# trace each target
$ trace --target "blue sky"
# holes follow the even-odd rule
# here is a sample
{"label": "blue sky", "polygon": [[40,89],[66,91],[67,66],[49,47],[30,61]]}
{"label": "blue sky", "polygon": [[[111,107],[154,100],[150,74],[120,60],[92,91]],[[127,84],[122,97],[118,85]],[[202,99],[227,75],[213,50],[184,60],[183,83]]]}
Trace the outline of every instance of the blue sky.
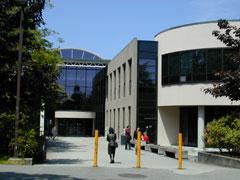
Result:
{"label": "blue sky", "polygon": [[[98,54],[101,58],[110,59],[116,55],[125,45],[135,37],[142,40],[153,40],[155,34],[165,29],[176,26],[191,23],[204,21],[215,20],[222,18],[227,19],[240,19],[240,0],[50,0],[54,6],[53,8],[47,8],[44,12],[44,18],[46,23],[46,27],[59,33],[59,35],[49,37],[49,40],[54,43],[54,47],[67,48],[79,48],[89,50]],[[60,44],[57,41],[57,37],[61,37],[65,42]]]}

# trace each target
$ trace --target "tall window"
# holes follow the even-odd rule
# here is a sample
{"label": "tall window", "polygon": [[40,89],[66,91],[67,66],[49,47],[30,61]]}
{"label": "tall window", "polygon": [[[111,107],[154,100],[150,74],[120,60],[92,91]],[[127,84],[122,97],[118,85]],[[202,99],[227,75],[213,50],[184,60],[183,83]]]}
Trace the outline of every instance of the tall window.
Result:
{"label": "tall window", "polygon": [[119,139],[120,131],[120,108],[118,108],[118,128],[117,126],[118,132],[118,137]]}
{"label": "tall window", "polygon": [[129,95],[131,95],[132,79],[132,59],[130,59],[129,61],[128,59],[129,73]]}
{"label": "tall window", "polygon": [[109,123],[110,127],[112,127],[112,122],[111,124],[112,118],[112,110],[110,110],[110,114]]}
{"label": "tall window", "polygon": [[112,100],[112,83],[113,85],[112,80],[112,74],[110,74],[110,100]]}
{"label": "tall window", "polygon": [[123,67],[123,97],[127,96],[126,95],[126,65],[124,62]]}
{"label": "tall window", "polygon": [[126,125],[125,124],[125,107],[123,107],[123,117],[122,115],[123,123],[123,127],[124,129]]}
{"label": "tall window", "polygon": [[121,92],[120,93],[121,87],[120,88],[121,83],[121,70],[119,66],[118,71],[118,98],[120,98],[120,94]]}
{"label": "tall window", "polygon": [[108,91],[109,93],[108,88],[109,83],[108,85],[109,77],[108,75],[106,78],[106,87],[108,87],[104,90],[106,90],[106,98],[108,101]]}
{"label": "tall window", "polygon": [[116,113],[114,108],[114,113],[113,117],[114,115],[113,120],[113,128],[116,129],[115,123],[116,119]]}
{"label": "tall window", "polygon": [[129,112],[128,116],[129,124],[131,127],[131,106],[128,107],[128,114]]}
{"label": "tall window", "polygon": [[114,100],[116,100],[116,71],[114,71]]}
{"label": "tall window", "polygon": [[106,126],[108,127],[109,126],[108,119],[108,111],[106,111]]}

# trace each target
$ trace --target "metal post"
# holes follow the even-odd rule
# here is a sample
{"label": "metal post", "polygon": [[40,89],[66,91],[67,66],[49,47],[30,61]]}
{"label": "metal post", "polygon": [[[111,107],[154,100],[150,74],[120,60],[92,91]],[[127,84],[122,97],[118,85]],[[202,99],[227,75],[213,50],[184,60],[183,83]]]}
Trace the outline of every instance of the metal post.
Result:
{"label": "metal post", "polygon": [[178,169],[182,169],[182,133],[179,133],[178,138]]}
{"label": "metal post", "polygon": [[141,133],[142,132],[138,131],[137,138],[137,164],[136,168],[141,168]]}
{"label": "metal post", "polygon": [[19,47],[18,54],[17,71],[17,90],[16,95],[17,93],[16,100],[16,112],[15,129],[15,136],[14,153],[14,157],[17,157],[18,155],[18,148],[17,141],[16,141],[18,137],[18,129],[19,121],[20,103],[20,92],[21,76],[21,72],[22,54],[23,36],[23,21],[24,19],[23,8],[21,7],[20,23],[19,30],[20,31],[19,36]]}
{"label": "metal post", "polygon": [[94,150],[94,154],[93,167],[97,167],[98,152],[98,130],[95,130],[95,141]]}

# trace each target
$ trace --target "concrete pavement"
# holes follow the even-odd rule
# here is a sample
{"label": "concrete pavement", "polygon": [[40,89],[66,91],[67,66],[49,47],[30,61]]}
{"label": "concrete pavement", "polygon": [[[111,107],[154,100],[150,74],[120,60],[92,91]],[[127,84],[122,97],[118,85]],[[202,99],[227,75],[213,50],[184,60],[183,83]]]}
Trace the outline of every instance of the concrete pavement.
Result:
{"label": "concrete pavement", "polygon": [[[47,155],[47,163],[41,166],[50,166],[54,165],[61,166],[69,166],[88,167],[92,167],[93,163],[94,138],[89,138],[81,137],[83,138],[75,137],[58,137],[55,142],[50,142]],[[218,166],[202,164],[192,162],[188,160],[183,160],[183,170],[177,170],[178,162],[176,159],[171,158],[145,151],[141,151],[141,167],[151,169],[161,169],[170,171],[177,174],[192,174],[190,175],[212,172],[216,170],[222,170],[223,168]],[[100,137],[99,140],[98,166],[106,168],[136,168],[136,157],[134,148],[131,150],[125,150],[125,147],[120,145],[120,142],[116,152],[115,163],[111,165],[107,151],[107,142],[105,137]]]}
{"label": "concrete pavement", "polygon": [[107,152],[107,143],[105,138],[99,138],[99,149],[98,168],[92,168],[93,160],[93,150],[94,138],[82,138],[58,137],[55,142],[50,142],[47,157],[47,163],[45,164],[30,166],[12,166],[0,165],[0,179],[76,179],[83,180],[103,179],[110,180],[114,179],[118,180],[127,179],[145,179],[162,180],[166,179],[171,180],[186,180],[190,179],[203,180],[234,180],[239,178],[240,174],[240,170],[196,163],[186,160],[183,163],[184,169],[180,170],[177,169],[177,160],[148,152],[142,150],[141,163],[142,168],[140,169],[135,168],[136,164],[136,156],[134,150],[125,150],[123,146],[119,146],[116,153],[115,164],[110,164]]}

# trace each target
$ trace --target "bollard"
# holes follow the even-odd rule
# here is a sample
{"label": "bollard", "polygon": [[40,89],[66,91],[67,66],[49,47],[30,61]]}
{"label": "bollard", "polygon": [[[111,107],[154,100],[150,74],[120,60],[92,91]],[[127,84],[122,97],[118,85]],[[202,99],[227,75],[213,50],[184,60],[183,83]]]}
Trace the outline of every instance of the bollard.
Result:
{"label": "bollard", "polygon": [[182,169],[182,133],[179,133],[178,138],[178,169]]}
{"label": "bollard", "polygon": [[95,139],[94,150],[94,154],[93,167],[97,167],[97,163],[98,153],[98,130],[95,130]]}
{"label": "bollard", "polygon": [[136,168],[141,168],[141,162],[140,164],[141,159],[140,154],[141,156],[141,133],[139,130],[138,132],[137,136],[138,134],[137,139],[137,164]]}

